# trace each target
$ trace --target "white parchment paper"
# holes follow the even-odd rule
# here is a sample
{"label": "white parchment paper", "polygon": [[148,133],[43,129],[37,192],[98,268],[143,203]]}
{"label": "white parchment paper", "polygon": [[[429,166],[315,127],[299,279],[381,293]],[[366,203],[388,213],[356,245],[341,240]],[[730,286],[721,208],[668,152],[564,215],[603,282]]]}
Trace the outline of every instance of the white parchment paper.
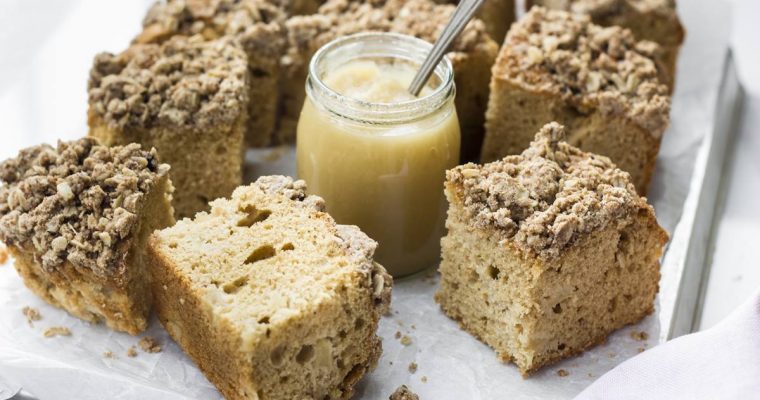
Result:
{"label": "white parchment paper", "polygon": [[[361,381],[357,398],[384,399],[400,384],[407,384],[424,399],[550,399],[571,398],[598,377],[624,360],[658,343],[660,328],[657,316],[646,317],[641,323],[612,334],[607,342],[579,356],[546,368],[528,379],[523,379],[514,366],[501,363],[489,348],[458,328],[457,324],[443,315],[432,299],[439,279],[432,270],[395,283],[393,294],[392,313],[381,321],[379,332],[384,342],[384,351],[377,369]],[[127,350],[140,339],[81,321],[43,302],[26,289],[10,263],[0,267],[0,399],[8,398],[21,389],[39,399],[115,399],[220,398],[219,394],[154,319],[145,335],[155,338],[163,345],[163,352],[151,354],[138,350],[137,357],[127,357]],[[687,41],[683,49],[679,67],[678,86],[673,103],[672,124],[664,138],[650,197],[662,225],[671,233],[678,222],[688,186],[695,154],[702,138],[712,127],[713,113],[727,41],[728,4],[707,0],[692,0],[679,2],[680,13],[687,29]],[[249,177],[271,173],[294,173],[292,147],[247,153]],[[43,338],[42,331],[51,326],[69,327],[73,335],[67,337]],[[43,318],[29,325],[21,311],[24,306],[38,308]],[[647,332],[648,340],[633,339],[631,332]],[[411,343],[404,345],[395,337],[397,332],[410,338]],[[418,366],[414,374],[408,370],[412,361]],[[561,368],[568,376],[558,376]],[[110,351],[114,358],[103,356]]]}

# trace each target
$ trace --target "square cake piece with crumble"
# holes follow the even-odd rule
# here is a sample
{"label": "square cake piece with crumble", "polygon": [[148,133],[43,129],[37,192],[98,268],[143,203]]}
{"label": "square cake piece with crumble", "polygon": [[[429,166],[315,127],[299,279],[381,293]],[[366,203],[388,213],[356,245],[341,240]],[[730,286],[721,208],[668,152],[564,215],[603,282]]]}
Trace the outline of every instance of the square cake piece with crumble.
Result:
{"label": "square cake piece with crumble", "polygon": [[555,122],[543,127],[525,152],[483,165],[467,164],[448,171],[445,192],[450,204],[446,225],[449,233],[442,239],[441,285],[435,297],[446,314],[457,321],[462,328],[493,348],[501,360],[514,362],[525,376],[544,366],[576,354],[604,340],[612,331],[637,322],[653,311],[660,278],[660,257],[669,236],[658,224],[652,207],[637,194],[628,174],[618,168],[606,157],[584,152],[564,142],[564,129]]}
{"label": "square cake piece with crumble", "polygon": [[60,142],[56,149],[46,144],[22,150],[17,157],[0,163],[0,237],[14,258],[16,268],[28,288],[50,304],[64,309],[73,315],[90,322],[105,322],[111,329],[137,334],[146,328],[152,304],[152,299],[145,257],[148,238],[151,233],[174,223],[170,201],[172,186],[168,178],[169,165],[159,163],[155,150],[148,151],[135,144],[110,148],[98,145],[93,139],[83,139],[71,142]]}
{"label": "square cake piece with crumble", "polygon": [[227,399],[348,399],[357,381],[377,364],[382,342],[376,333],[380,317],[389,307],[392,278],[372,259],[377,244],[354,226],[338,225],[324,210],[324,201],[318,197],[305,195],[305,183],[280,176],[268,176],[235,190],[231,197],[212,201],[210,212],[197,214],[153,235],[149,247],[157,314],[168,332]]}
{"label": "square cake piece with crumble", "polygon": [[228,37],[211,41],[178,36],[160,44],[137,44],[120,54],[101,53],[97,56],[90,74],[88,123],[90,128],[89,135],[109,146],[139,143],[147,148],[156,147],[164,162],[171,164],[171,178],[175,187],[174,206],[177,218],[187,217],[208,207],[208,202],[219,197],[229,196],[234,189],[241,184],[245,134],[248,121],[250,73],[245,52],[235,39]]}
{"label": "square cake piece with crumble", "polygon": [[521,153],[529,144],[538,130],[546,123],[556,121],[567,127],[567,142],[589,152],[609,157],[617,166],[631,175],[633,183],[642,195],[646,193],[656,162],[662,136],[669,123],[670,97],[663,79],[664,70],[658,66],[659,46],[654,42],[636,41],[629,30],[618,27],[603,27],[593,24],[587,16],[535,7],[526,16],[512,26],[492,71],[491,88],[486,120],[486,135],[481,159],[486,162]]}

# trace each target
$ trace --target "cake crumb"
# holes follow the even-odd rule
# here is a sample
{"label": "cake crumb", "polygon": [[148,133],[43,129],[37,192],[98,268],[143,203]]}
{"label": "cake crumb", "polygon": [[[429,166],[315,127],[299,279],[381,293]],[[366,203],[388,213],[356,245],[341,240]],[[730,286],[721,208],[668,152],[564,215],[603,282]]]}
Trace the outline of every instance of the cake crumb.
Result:
{"label": "cake crumb", "polygon": [[127,356],[131,358],[133,358],[137,356],[137,352],[135,348],[135,346],[131,346],[127,351]]}
{"label": "cake crumb", "polygon": [[636,332],[638,331],[632,331],[630,334],[631,338],[632,338],[638,341],[644,341],[648,340],[648,333],[644,331]]}
{"label": "cake crumb", "polygon": [[400,331],[396,331],[395,335],[393,336],[397,339],[400,339],[402,335]]}
{"label": "cake crumb", "polygon": [[408,367],[408,371],[412,374],[416,373],[416,372],[418,368],[418,364],[415,362],[411,362]]}
{"label": "cake crumb", "polygon": [[405,335],[402,338],[401,336],[400,342],[402,345],[407,346],[411,344],[412,343],[412,339],[409,336]]}
{"label": "cake crumb", "polygon": [[569,374],[570,373],[563,369],[559,369],[557,372],[557,374],[561,377],[565,377],[569,375]]}
{"label": "cake crumb", "polygon": [[389,400],[419,400],[419,396],[415,393],[410,390],[406,385],[401,385],[390,395]]}
{"label": "cake crumb", "polygon": [[53,326],[55,327],[50,327],[46,329],[43,334],[45,338],[49,338],[57,336],[71,336],[71,332],[69,328],[65,327],[57,326]]}
{"label": "cake crumb", "polygon": [[139,341],[138,345],[144,352],[149,353],[157,353],[162,351],[162,347],[156,340],[151,337],[144,337]]}
{"label": "cake crumb", "polygon": [[637,349],[638,353],[643,353],[646,349],[642,347],[641,347]]}
{"label": "cake crumb", "polygon": [[115,356],[113,352],[109,350],[106,351],[102,353],[104,354],[102,354],[104,358],[108,358],[111,359],[115,358]]}
{"label": "cake crumb", "polygon": [[426,383],[427,383],[428,379],[427,376],[422,376],[421,378],[421,382]]}
{"label": "cake crumb", "polygon": [[26,306],[22,309],[22,313],[26,316],[29,326],[33,326],[33,321],[38,321],[41,319],[41,315],[37,309],[27,306]]}

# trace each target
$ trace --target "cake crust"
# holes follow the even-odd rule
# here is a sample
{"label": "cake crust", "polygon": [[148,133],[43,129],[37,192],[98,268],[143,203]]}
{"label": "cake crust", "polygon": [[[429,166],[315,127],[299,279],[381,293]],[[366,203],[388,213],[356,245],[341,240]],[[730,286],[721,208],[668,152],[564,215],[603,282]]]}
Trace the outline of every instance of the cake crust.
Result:
{"label": "cake crust", "polygon": [[71,142],[59,142],[57,148],[42,145],[22,150],[18,157],[0,163],[0,179],[5,183],[0,189],[0,240],[6,243],[15,260],[15,266],[29,288],[49,303],[63,308],[77,317],[93,322],[105,321],[110,328],[136,334],[145,329],[152,300],[147,282],[143,253],[148,234],[155,228],[162,228],[174,222],[170,204],[172,187],[168,179],[169,166],[159,163],[155,150],[145,151],[138,145],[110,148],[98,145],[94,140],[86,138]]}

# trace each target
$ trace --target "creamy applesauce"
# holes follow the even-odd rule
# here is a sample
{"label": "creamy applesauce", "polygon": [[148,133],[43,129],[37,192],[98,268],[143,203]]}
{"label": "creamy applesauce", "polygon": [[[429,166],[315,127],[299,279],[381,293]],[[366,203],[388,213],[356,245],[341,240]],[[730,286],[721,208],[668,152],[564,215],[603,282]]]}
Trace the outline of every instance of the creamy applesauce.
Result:
{"label": "creamy applesauce", "polygon": [[404,276],[433,265],[439,260],[439,242],[444,230],[443,224],[446,205],[443,193],[444,172],[458,163],[460,133],[456,112],[453,105],[454,91],[450,70],[439,71],[418,98],[406,92],[419,63],[391,57],[362,57],[360,53],[332,68],[323,68],[320,77],[310,77],[307,86],[307,96],[298,124],[297,149],[297,168],[299,177],[307,182],[309,192],[325,198],[328,212],[340,223],[357,225],[379,244],[375,259],[382,264],[395,276]]}

